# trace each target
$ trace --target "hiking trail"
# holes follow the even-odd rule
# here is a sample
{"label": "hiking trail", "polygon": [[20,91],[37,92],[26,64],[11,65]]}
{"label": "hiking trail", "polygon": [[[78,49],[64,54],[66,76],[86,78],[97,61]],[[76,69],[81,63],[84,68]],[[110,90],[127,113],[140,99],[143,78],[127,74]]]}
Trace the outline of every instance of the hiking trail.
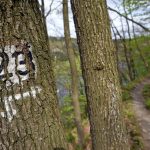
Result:
{"label": "hiking trail", "polygon": [[135,86],[135,87],[131,93],[133,98],[133,109],[138,122],[141,129],[143,138],[143,142],[145,149],[146,150],[150,150],[150,110],[147,110],[144,103],[144,98],[142,94],[143,89],[146,84],[150,84],[150,77],[145,78],[142,82],[141,82]]}

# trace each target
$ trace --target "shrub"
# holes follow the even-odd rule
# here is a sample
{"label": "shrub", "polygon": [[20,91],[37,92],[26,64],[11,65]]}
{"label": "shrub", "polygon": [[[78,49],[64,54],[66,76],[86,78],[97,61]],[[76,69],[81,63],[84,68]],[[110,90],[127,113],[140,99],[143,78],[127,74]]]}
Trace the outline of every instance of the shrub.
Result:
{"label": "shrub", "polygon": [[147,109],[150,109],[150,98],[145,100],[145,104]]}

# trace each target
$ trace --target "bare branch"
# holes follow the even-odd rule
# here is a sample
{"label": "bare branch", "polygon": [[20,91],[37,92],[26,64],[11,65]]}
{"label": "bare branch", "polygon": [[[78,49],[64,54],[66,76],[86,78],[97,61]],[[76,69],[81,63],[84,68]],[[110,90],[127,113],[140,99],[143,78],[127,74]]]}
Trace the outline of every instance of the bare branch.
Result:
{"label": "bare branch", "polygon": [[52,10],[52,6],[54,2],[54,0],[52,0],[50,6],[49,11],[46,13],[45,18],[47,18],[49,14],[50,14]]}
{"label": "bare branch", "polygon": [[114,12],[128,20],[139,26],[146,31],[150,32],[150,30],[146,27],[132,19],[122,14],[116,10],[110,7],[108,7],[109,10]]}

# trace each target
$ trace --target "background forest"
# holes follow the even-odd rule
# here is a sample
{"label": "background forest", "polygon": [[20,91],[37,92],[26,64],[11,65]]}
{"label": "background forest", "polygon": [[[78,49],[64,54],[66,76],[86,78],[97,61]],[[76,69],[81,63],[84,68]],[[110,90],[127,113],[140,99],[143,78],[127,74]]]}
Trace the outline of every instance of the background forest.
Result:
{"label": "background forest", "polygon": [[[124,115],[130,137],[130,141],[132,146],[131,150],[140,150],[144,149],[143,141],[142,130],[135,116],[133,105],[133,96],[132,92],[135,87],[139,83],[144,79],[149,77],[150,61],[150,42],[149,31],[150,14],[149,10],[150,4],[148,0],[142,1],[131,0],[117,1],[118,0],[110,1],[108,0],[108,8],[110,16],[113,41],[117,50],[116,54],[117,58],[117,64],[119,73],[120,81],[122,88],[122,93],[124,109]],[[50,43],[54,61],[55,74],[57,86],[57,92],[59,100],[61,110],[62,120],[64,124],[67,135],[67,140],[70,144],[71,148],[69,149],[80,149],[78,145],[78,138],[76,126],[74,119],[75,119],[74,112],[74,107],[72,103],[71,92],[71,74],[69,61],[67,52],[65,44],[65,39],[61,33],[56,31],[60,28],[55,24],[51,24],[53,25],[47,24],[54,27],[52,28],[56,28],[55,31],[50,32],[56,32],[57,37],[50,34],[49,41]],[[80,60],[78,47],[77,43],[76,38],[71,38],[71,46],[74,51],[75,59],[77,67],[78,77],[79,82],[78,85],[79,98],[83,128],[85,136],[86,149],[90,149],[91,145],[90,138],[90,129],[88,119],[87,105],[85,93],[84,88],[84,83],[82,77],[82,72],[80,66]],[[144,96],[144,104],[146,109],[150,109],[150,86],[145,84],[142,89]],[[50,6],[53,14],[54,13],[62,14],[61,9],[58,2],[58,8],[52,7],[54,2],[52,1]],[[72,18],[70,16],[71,27],[72,31]],[[74,35],[73,30],[70,34]],[[71,13],[71,10],[68,11]]]}

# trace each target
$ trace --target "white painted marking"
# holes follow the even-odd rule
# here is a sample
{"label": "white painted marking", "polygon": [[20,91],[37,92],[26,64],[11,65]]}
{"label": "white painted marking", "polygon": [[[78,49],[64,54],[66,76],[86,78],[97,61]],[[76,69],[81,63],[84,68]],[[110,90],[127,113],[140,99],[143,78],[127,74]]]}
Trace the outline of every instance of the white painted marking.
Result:
{"label": "white painted marking", "polygon": [[19,94],[14,95],[15,100],[14,100],[12,95],[8,96],[9,97],[4,97],[4,98],[3,100],[6,112],[1,112],[1,116],[4,117],[8,117],[6,118],[10,121],[8,122],[11,122],[13,118],[16,114],[17,112],[13,107],[12,102],[16,100],[21,100],[23,96],[23,98],[31,97],[30,96],[30,95],[34,98],[36,98],[37,93],[40,93],[42,89],[40,87],[36,86],[37,87],[31,87],[31,91],[24,92],[23,94],[19,93]]}
{"label": "white painted marking", "polygon": [[[32,46],[27,45],[27,43],[26,42],[22,40],[22,44],[21,42],[17,49],[15,45],[7,46],[5,46],[4,51],[4,53],[1,48],[0,51],[1,55],[2,54],[0,57],[0,64],[2,67],[3,59],[3,55],[7,56],[8,57],[5,61],[6,65],[8,62],[8,67],[2,70],[1,69],[0,75],[2,76],[0,80],[4,83],[9,92],[10,87],[14,85],[21,84],[23,88],[23,83],[22,81],[30,79],[29,78],[29,74],[23,75],[19,74],[18,76],[18,71],[23,71],[21,72],[29,71],[27,68],[26,64],[20,64],[21,61],[25,61],[25,57],[24,53],[28,54],[27,55],[31,61],[30,63],[35,65],[35,71],[32,67],[36,77],[37,68],[32,52]],[[22,98],[26,98],[31,96],[36,99],[36,95],[41,92],[42,89],[38,86],[34,86],[36,87],[30,87],[30,91],[22,92],[24,93],[20,94],[22,93],[16,94],[16,92],[14,96],[11,95],[6,97],[2,97],[2,100],[4,104],[5,110],[5,112],[0,112],[1,116],[7,118],[10,123],[15,115],[16,115],[17,111],[13,106],[12,102],[16,100],[22,100]],[[5,70],[7,70],[7,73],[11,74],[12,76],[8,77],[10,78],[6,80],[6,78],[4,77],[6,73]],[[19,83],[20,81],[21,79],[21,83]],[[2,89],[1,85],[0,88],[1,89]],[[31,57],[28,56],[33,56]],[[8,60],[9,57],[9,62]],[[24,51],[25,50],[27,51]]]}

